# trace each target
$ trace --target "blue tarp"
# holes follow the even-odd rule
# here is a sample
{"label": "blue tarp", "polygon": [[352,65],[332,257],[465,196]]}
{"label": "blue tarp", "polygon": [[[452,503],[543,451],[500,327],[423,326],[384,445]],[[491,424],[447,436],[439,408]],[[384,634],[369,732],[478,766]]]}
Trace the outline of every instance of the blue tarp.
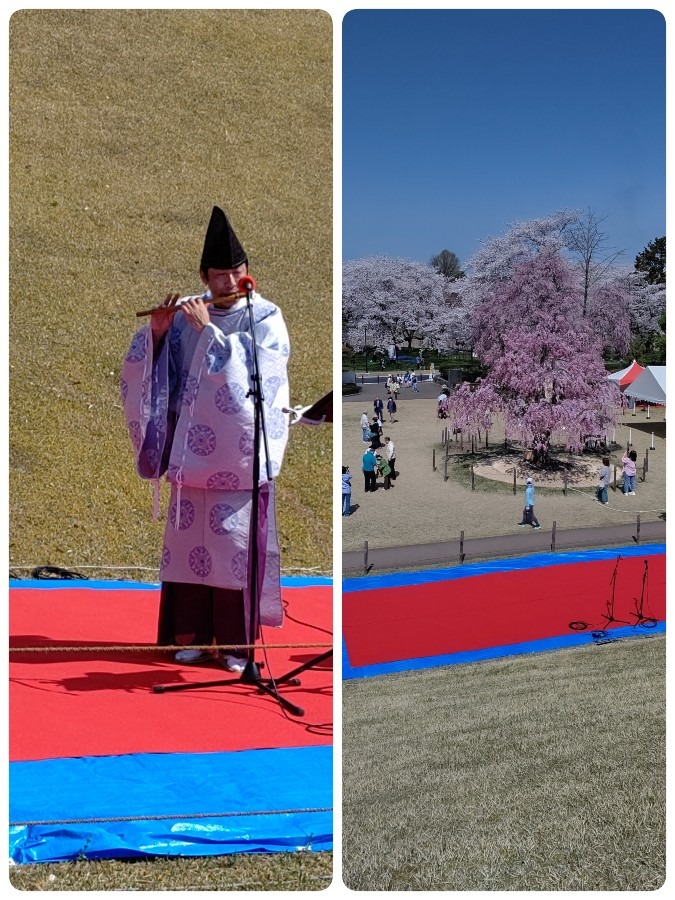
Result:
{"label": "blue tarp", "polygon": [[[109,757],[84,757],[10,763],[10,858],[16,863],[56,862],[84,858],[113,858],[147,856],[196,856],[234,853],[332,849],[332,746],[193,754],[139,754]],[[101,822],[72,821],[86,819],[112,819]]]}

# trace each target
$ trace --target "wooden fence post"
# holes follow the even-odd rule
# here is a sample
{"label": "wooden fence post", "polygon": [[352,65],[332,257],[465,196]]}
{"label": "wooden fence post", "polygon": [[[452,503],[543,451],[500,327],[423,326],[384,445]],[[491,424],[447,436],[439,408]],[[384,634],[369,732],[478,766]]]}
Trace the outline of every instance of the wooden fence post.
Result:
{"label": "wooden fence post", "polygon": [[554,520],[552,524],[551,548],[551,552],[555,552],[556,548],[556,521]]}
{"label": "wooden fence post", "polygon": [[465,558],[464,549],[464,532],[463,529],[460,533],[460,545],[459,560],[462,564]]}
{"label": "wooden fence post", "polygon": [[515,496],[517,492],[517,487],[516,482],[517,474],[516,469],[514,466],[513,475],[513,492],[514,496]]}
{"label": "wooden fence post", "polygon": [[614,465],[613,489],[615,493],[617,489],[617,467],[618,466]]}
{"label": "wooden fence post", "polygon": [[563,492],[565,497],[567,496],[568,486],[568,474],[566,471],[563,476]]}
{"label": "wooden fence post", "polygon": [[432,450],[432,471],[435,471],[436,469],[435,449],[434,447]]}
{"label": "wooden fence post", "polygon": [[368,543],[367,539],[364,543],[364,574],[367,575],[368,573]]}
{"label": "wooden fence post", "polygon": [[639,543],[640,541],[640,516],[638,513],[637,520],[637,525],[636,542]]}
{"label": "wooden fence post", "polygon": [[473,492],[475,489],[475,478],[474,467],[472,463],[471,468],[471,488]]}
{"label": "wooden fence post", "polygon": [[448,456],[446,455],[444,459],[444,482],[447,482],[448,478]]}

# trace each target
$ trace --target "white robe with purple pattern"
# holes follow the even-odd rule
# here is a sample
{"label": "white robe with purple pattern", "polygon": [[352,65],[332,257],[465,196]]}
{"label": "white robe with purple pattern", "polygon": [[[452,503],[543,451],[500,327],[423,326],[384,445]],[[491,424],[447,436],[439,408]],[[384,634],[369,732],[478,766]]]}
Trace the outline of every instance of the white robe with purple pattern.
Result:
{"label": "white robe with purple pattern", "polygon": [[[158,479],[165,473],[172,487],[160,572],[161,581],[205,584],[244,591],[248,623],[249,530],[252,501],[254,403],[247,393],[251,387],[252,345],[246,301],[242,299],[228,310],[209,308],[210,324],[200,333],[194,330],[178,312],[154,359],[150,324],[136,332],[122,366],[121,387],[124,409],[136,459],[137,471],[143,478]],[[287,331],[279,308],[254,293],[253,308],[272,478],[280,471],[288,436],[288,416],[281,410],[289,405],[287,362],[290,350]],[[260,467],[261,499],[261,526],[258,543],[259,568],[264,571],[259,604],[260,623],[264,625],[280,625],[282,620],[279,557],[274,505],[274,482],[267,480],[264,444],[261,440]]]}

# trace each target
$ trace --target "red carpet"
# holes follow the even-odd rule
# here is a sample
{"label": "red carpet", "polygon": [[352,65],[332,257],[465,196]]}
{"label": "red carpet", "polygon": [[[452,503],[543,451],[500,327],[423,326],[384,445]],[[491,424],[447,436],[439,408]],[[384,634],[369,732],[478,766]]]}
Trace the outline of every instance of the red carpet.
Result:
{"label": "red carpet", "polygon": [[[569,622],[581,620],[587,622],[590,630],[608,627],[604,615],[612,594],[611,580],[617,560],[602,560],[456,578],[452,580],[343,593],[343,632],[351,666],[355,667],[420,657],[427,657],[532,641],[570,633]],[[641,596],[644,562],[640,556],[621,558],[616,581],[614,617],[634,625],[636,602]],[[660,620],[665,619],[665,558],[665,554],[649,558],[648,590],[644,614]]]}
{"label": "red carpet", "polygon": [[[332,698],[332,664],[330,660],[301,674],[302,686],[281,688],[284,696],[305,710],[304,718],[286,717],[275,700],[242,685],[154,695],[152,685],[217,680],[230,677],[216,662],[198,667],[178,665],[169,653],[145,651],[10,654],[10,761],[159,752],[202,752],[331,744]],[[138,645],[155,643],[159,590],[139,590],[105,585],[105,589],[86,588],[66,581],[61,586],[10,588],[10,647]],[[332,587],[323,585],[282,589],[287,613],[282,629],[264,629],[263,640],[270,644],[324,644],[332,642]],[[268,650],[270,670],[277,677],[324,652],[325,648]],[[262,651],[257,651],[257,662],[264,662]]]}

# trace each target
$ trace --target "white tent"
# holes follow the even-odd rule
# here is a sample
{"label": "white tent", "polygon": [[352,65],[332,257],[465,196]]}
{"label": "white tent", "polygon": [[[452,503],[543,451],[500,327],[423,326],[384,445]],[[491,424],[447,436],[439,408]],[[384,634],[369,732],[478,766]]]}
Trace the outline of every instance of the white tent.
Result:
{"label": "white tent", "polygon": [[649,403],[662,404],[666,404],[666,366],[647,366],[643,372],[623,391],[625,395],[641,401]]}

